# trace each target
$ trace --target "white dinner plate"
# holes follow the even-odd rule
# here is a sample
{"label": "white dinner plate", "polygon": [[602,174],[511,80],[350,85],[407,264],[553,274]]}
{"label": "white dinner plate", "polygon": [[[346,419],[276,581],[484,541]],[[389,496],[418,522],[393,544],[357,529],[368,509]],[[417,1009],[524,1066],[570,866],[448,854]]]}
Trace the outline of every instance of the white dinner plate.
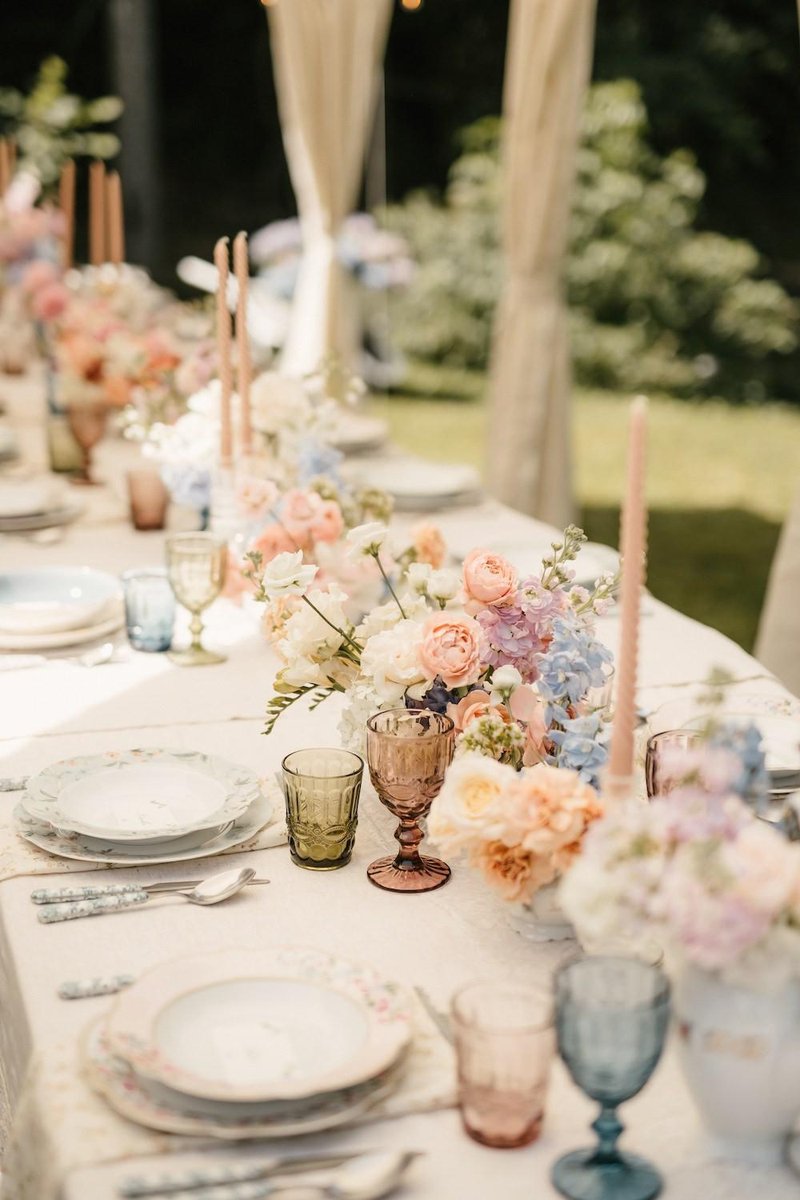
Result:
{"label": "white dinner plate", "polygon": [[64,649],[100,640],[119,630],[125,623],[124,607],[121,601],[114,601],[109,608],[108,613],[95,623],[84,627],[47,633],[20,633],[0,632],[0,651],[14,651],[31,652]]}
{"label": "white dinner plate", "polygon": [[43,479],[0,478],[0,518],[15,518],[35,515],[39,515],[55,506],[56,492],[52,477]]}
{"label": "white dinner plate", "polygon": [[40,567],[0,573],[0,634],[29,636],[57,634],[87,627],[108,616],[111,606],[121,602],[122,593],[119,580],[112,575],[86,567]]}
{"label": "white dinner plate", "polygon": [[246,843],[253,839],[273,820],[273,804],[264,794],[260,794],[248,810],[230,826],[226,826],[220,834],[192,848],[188,848],[176,839],[145,848],[132,843],[127,851],[120,844],[87,838],[79,834],[65,835],[31,817],[20,802],[13,811],[14,827],[18,835],[53,856],[71,860],[99,863],[115,866],[144,866],[187,861],[215,856],[235,847],[246,849]]}
{"label": "white dinner plate", "polygon": [[182,1096],[163,1086],[141,1078],[127,1062],[114,1054],[107,1041],[104,1017],[87,1028],[81,1046],[83,1063],[90,1084],[120,1115],[144,1127],[179,1134],[234,1140],[253,1138],[271,1139],[315,1133],[349,1124],[367,1112],[394,1090],[397,1084],[396,1074],[356,1087],[317,1098],[298,1111],[295,1106],[287,1105],[282,1113],[243,1115],[238,1106],[229,1106],[227,1114],[224,1109],[209,1109],[209,1103]]}
{"label": "white dinner plate", "polygon": [[337,419],[330,439],[333,446],[344,454],[356,455],[377,449],[386,442],[388,435],[388,423],[383,419],[355,413],[342,412]]}
{"label": "white dinner plate", "polygon": [[141,977],[118,998],[107,1021],[108,1044],[144,1078],[157,1081],[188,1096],[231,1102],[295,1101],[362,1084],[387,1071],[407,1049],[411,1035],[411,1004],[405,992],[369,968],[315,949],[281,946],[268,949],[230,950],[165,963]]}
{"label": "white dinner plate", "polygon": [[441,464],[402,458],[394,459],[388,458],[357,471],[358,482],[363,486],[371,486],[387,492],[393,499],[398,510],[411,511],[433,511],[445,507],[474,502],[481,494],[480,474],[472,467],[459,464]]}
{"label": "white dinner plate", "polygon": [[25,809],[34,818],[64,833],[78,833],[112,842],[148,843],[222,826],[243,814],[261,789],[254,772],[222,759],[197,752],[148,747],[69,759],[51,765],[29,779],[23,802]]}

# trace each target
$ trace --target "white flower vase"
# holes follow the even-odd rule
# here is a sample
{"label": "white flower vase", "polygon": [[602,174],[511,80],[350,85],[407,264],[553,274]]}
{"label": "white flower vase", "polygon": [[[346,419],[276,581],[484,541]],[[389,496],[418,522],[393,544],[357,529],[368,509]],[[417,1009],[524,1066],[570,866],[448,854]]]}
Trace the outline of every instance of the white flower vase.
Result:
{"label": "white flower vase", "polygon": [[800,983],[794,980],[773,991],[756,991],[724,983],[719,976],[696,968],[688,968],[676,987],[675,1004],[681,1060],[688,1085],[705,1123],[717,1154],[762,1167],[781,1162],[786,1139],[800,1113]]}
{"label": "white flower vase", "polygon": [[510,923],[513,929],[526,939],[537,942],[547,942],[560,941],[575,938],[575,929],[564,913],[557,900],[558,884],[554,883],[539,889],[528,902],[516,907],[510,915]]}

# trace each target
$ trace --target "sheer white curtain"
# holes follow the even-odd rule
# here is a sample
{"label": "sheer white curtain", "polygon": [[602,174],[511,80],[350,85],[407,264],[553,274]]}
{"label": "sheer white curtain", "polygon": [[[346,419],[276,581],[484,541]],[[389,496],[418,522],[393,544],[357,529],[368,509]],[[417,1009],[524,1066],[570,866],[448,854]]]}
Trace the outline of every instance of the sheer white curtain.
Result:
{"label": "sheer white curtain", "polygon": [[488,454],[491,492],[515,508],[560,526],[572,519],[570,435],[570,367],[562,272],[567,241],[577,136],[593,50],[595,0],[512,0],[507,51],[504,108],[505,199],[503,216],[506,283],[496,320],[491,368]]}
{"label": "sheer white curtain", "polygon": [[268,8],[272,51],[284,143],[303,231],[304,253],[281,365],[286,374],[301,374],[314,369],[324,355],[335,350],[350,366],[355,364],[359,323],[355,308],[358,298],[336,256],[336,238],[345,217],[357,204],[368,138],[371,130],[393,0],[281,0]]}

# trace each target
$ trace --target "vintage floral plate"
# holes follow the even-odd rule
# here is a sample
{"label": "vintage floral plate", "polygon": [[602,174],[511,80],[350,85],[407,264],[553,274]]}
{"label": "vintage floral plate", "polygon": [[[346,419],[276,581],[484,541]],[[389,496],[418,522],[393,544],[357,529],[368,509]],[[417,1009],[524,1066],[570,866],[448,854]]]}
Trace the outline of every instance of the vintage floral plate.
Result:
{"label": "vintage floral plate", "polygon": [[193,847],[187,847],[184,841],[174,839],[146,847],[132,843],[127,850],[119,844],[85,837],[79,834],[65,835],[31,817],[20,803],[14,810],[14,826],[18,835],[49,854],[66,859],[107,864],[113,866],[142,866],[204,858],[220,854],[235,847],[246,849],[246,843],[254,839],[273,818],[273,803],[260,793],[247,811],[230,825],[226,825],[221,832]]}
{"label": "vintage floral plate", "polygon": [[407,1049],[412,1034],[410,997],[369,968],[312,948],[283,947],[218,952],[165,963],[144,975],[119,997],[108,1019],[107,1034],[112,1051],[126,1059],[139,1075],[195,1097],[236,1103],[298,1100],[364,1083],[389,1069]]}
{"label": "vintage floral plate", "polygon": [[39,567],[0,573],[0,630],[4,634],[34,635],[58,633],[91,625],[108,616],[111,604],[121,599],[120,581],[112,575],[86,567]]}
{"label": "vintage floral plate", "polygon": [[108,1042],[104,1017],[93,1023],[85,1033],[82,1044],[83,1067],[90,1084],[122,1116],[144,1127],[178,1134],[235,1140],[253,1138],[271,1139],[315,1133],[351,1123],[393,1092],[398,1083],[397,1072],[359,1086],[315,1098],[302,1107],[290,1104],[281,1111],[244,1115],[239,1106],[215,1107],[140,1077],[127,1061],[115,1055]]}
{"label": "vintage floral plate", "polygon": [[114,842],[151,843],[160,839],[181,837],[198,830],[218,828],[243,814],[261,789],[253,772],[218,757],[192,751],[144,748],[69,759],[51,765],[30,779],[22,802],[29,815],[61,832],[81,834]]}

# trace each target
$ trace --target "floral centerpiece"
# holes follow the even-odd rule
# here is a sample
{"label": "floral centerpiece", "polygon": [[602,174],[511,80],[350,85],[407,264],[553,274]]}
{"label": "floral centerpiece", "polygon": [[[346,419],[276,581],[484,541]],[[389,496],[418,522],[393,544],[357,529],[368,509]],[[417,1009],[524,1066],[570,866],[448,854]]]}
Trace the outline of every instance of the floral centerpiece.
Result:
{"label": "floral centerpiece", "polygon": [[506,900],[516,903],[529,903],[537,892],[548,887],[570,868],[581,850],[585,833],[604,811],[596,791],[574,771],[541,763],[519,771],[470,751],[456,760],[449,771],[443,789],[433,803],[428,829],[431,839],[452,856],[462,855]]}
{"label": "floral centerpiece", "polygon": [[612,655],[594,636],[594,615],[609,605],[616,580],[603,576],[592,591],[572,586],[573,564],[586,535],[571,526],[545,559],[541,574],[521,579],[510,563],[489,551],[476,550],[465,560],[461,574],[410,560],[394,571],[386,526],[376,522],[352,529],[347,536],[351,555],[373,560],[383,579],[388,598],[354,626],[345,617],[346,594],[339,588],[319,585],[317,564],[305,562],[302,551],[279,553],[264,569],[256,597],[268,603],[276,647],[283,662],[268,709],[268,733],[284,709],[310,693],[315,705],[336,692],[345,696],[340,730],[346,744],[362,749],[366,718],[379,710],[404,705],[450,713],[457,728],[457,755],[475,751],[517,768],[539,762],[575,769],[585,782],[592,782],[605,761],[604,708],[593,701],[592,691],[605,686]]}
{"label": "floral centerpiece", "polygon": [[669,968],[677,974],[675,997],[680,1054],[688,1084],[721,1154],[763,1164],[779,1161],[786,1136],[800,1112],[800,846],[758,816],[753,783],[761,769],[754,761],[755,738],[738,730],[726,739],[716,726],[712,738],[691,751],[678,751],[668,768],[680,785],[648,806],[622,807],[595,824],[586,837],[582,854],[560,885],[559,900],[584,941],[603,943],[609,937],[633,947],[646,941],[662,945]]}

